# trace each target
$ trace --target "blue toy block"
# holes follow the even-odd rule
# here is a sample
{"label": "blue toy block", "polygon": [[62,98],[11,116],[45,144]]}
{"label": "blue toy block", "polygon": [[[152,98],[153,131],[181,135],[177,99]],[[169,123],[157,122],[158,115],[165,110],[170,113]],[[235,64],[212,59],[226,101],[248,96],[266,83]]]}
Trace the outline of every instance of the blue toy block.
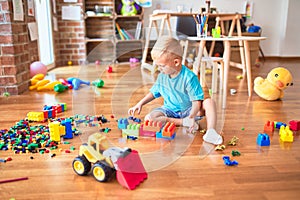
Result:
{"label": "blue toy block", "polygon": [[260,146],[270,146],[270,142],[269,135],[268,135],[265,133],[261,134],[263,133],[259,133],[257,139],[257,144]]}
{"label": "blue toy block", "polygon": [[162,135],[162,131],[160,131],[156,133],[156,138],[161,139],[159,138],[170,140],[174,140],[174,139],[176,135],[175,131],[174,133],[171,137],[165,136]]}
{"label": "blue toy block", "polygon": [[73,137],[73,133],[72,128],[71,121],[70,119],[66,119],[60,123],[64,126],[65,126],[65,133],[64,138],[67,139],[72,139]]}
{"label": "blue toy block", "polygon": [[235,160],[231,161],[229,156],[223,156],[223,160],[225,165],[229,166],[233,166],[238,165],[238,162],[236,161]]}
{"label": "blue toy block", "polygon": [[126,129],[129,124],[128,119],[126,118],[120,118],[118,121],[118,129]]}
{"label": "blue toy block", "polygon": [[280,129],[281,125],[282,126],[286,127],[286,124],[282,122],[276,122],[275,123],[274,122],[275,128]]}

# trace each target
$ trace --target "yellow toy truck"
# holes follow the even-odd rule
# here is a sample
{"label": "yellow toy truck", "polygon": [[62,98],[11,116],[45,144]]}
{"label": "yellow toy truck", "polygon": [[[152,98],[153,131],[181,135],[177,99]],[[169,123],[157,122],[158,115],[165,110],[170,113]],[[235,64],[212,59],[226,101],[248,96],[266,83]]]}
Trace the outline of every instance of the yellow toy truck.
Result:
{"label": "yellow toy truck", "polygon": [[109,143],[106,137],[100,133],[95,133],[90,135],[88,139],[88,143],[82,144],[79,150],[79,155],[73,161],[72,165],[73,169],[77,174],[82,176],[87,175],[90,171],[96,180],[100,182],[105,182],[109,180],[116,175],[117,180],[120,184],[128,189],[132,190],[133,189],[147,178],[147,174],[139,156],[138,152],[129,148],[110,147]]}

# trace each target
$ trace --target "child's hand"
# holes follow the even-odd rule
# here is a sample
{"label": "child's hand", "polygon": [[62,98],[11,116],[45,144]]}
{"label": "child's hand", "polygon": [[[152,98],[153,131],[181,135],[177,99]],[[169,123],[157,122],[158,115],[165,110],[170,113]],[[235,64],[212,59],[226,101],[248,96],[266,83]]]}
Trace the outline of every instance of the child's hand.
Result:
{"label": "child's hand", "polygon": [[137,106],[136,104],[133,108],[132,106],[128,111],[128,115],[133,116],[134,116],[135,112],[136,112],[136,110],[139,115],[142,109],[142,106],[141,106],[137,104]]}

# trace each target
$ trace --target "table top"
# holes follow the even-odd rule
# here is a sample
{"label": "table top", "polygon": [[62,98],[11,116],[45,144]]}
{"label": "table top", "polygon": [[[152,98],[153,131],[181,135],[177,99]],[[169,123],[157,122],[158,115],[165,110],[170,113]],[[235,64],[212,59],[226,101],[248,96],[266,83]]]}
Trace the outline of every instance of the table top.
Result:
{"label": "table top", "polygon": [[191,41],[252,41],[263,40],[267,39],[267,37],[263,37],[259,36],[260,37],[252,36],[230,36],[232,37],[225,36],[218,38],[214,38],[210,36],[206,37],[203,37],[191,36],[186,38]]}
{"label": "table top", "polygon": [[[200,15],[201,13],[182,12],[178,12],[170,10],[154,10],[152,15],[150,16],[170,15],[168,16],[185,16]],[[211,17],[216,16],[225,16],[240,15],[244,16],[246,14],[240,13],[204,13],[202,14],[210,17],[211,15]]]}

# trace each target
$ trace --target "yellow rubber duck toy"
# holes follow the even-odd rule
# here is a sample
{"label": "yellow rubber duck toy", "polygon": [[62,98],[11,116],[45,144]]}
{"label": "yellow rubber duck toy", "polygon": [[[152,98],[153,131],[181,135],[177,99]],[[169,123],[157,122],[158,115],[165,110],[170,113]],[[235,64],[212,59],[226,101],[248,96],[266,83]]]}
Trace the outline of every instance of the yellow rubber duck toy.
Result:
{"label": "yellow rubber duck toy", "polygon": [[278,67],[273,69],[268,73],[266,80],[261,77],[256,77],[254,81],[254,90],[257,94],[257,95],[266,100],[275,100],[282,99],[284,95],[283,91],[286,87],[291,86],[294,84],[292,83],[293,79],[291,73],[285,68],[281,67]]}

